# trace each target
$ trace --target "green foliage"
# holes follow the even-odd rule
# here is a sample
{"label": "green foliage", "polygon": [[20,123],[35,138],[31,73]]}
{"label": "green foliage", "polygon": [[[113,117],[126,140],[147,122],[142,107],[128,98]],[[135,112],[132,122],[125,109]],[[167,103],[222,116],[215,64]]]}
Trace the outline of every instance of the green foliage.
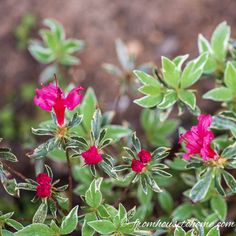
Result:
{"label": "green foliage", "polygon": [[227,47],[230,35],[230,28],[227,24],[226,22],[221,22],[216,28],[212,35],[211,39],[211,43],[209,43],[207,39],[202,35],[200,34],[198,39],[198,43],[199,53],[201,54],[207,52],[209,55],[207,62],[205,65],[204,72],[209,73],[215,72],[216,71],[217,73],[222,70],[222,64],[225,61],[227,53]]}
{"label": "green foliage", "polygon": [[143,107],[147,108],[156,107],[160,109],[172,109],[173,105],[177,102],[180,107],[182,103],[191,109],[189,110],[196,110],[196,98],[193,90],[187,90],[190,86],[196,83],[200,78],[203,72],[204,67],[208,57],[208,53],[204,53],[197,58],[188,62],[183,70],[181,68],[182,63],[187,59],[187,55],[182,56],[182,60],[175,58],[172,62],[170,59],[163,57],[162,60],[162,74],[157,76],[151,76],[141,71],[133,71],[139,80],[143,85],[139,90],[142,93],[146,95],[140,99],[136,99],[134,102]]}
{"label": "green foliage", "polygon": [[40,30],[40,35],[43,41],[41,42],[37,40],[33,40],[29,46],[29,50],[32,56],[41,63],[48,64],[55,63],[45,68],[45,70],[41,73],[40,78],[41,82],[45,82],[51,79],[58,70],[58,64],[68,66],[80,64],[80,60],[76,57],[73,54],[79,51],[84,48],[84,43],[82,40],[78,40],[73,38],[65,39],[65,31],[62,25],[57,21],[53,19],[45,19],[43,22],[45,26],[50,29],[44,29]]}
{"label": "green foliage", "polygon": [[[144,129],[146,137],[148,141],[153,147],[160,146],[170,146],[171,143],[168,138],[169,138],[172,133],[176,130],[178,123],[178,121],[174,119],[170,119],[163,121],[160,120],[160,113],[154,110],[152,110],[144,109],[141,114],[141,116],[140,121],[143,129]],[[162,135],[159,134],[161,133]]]}

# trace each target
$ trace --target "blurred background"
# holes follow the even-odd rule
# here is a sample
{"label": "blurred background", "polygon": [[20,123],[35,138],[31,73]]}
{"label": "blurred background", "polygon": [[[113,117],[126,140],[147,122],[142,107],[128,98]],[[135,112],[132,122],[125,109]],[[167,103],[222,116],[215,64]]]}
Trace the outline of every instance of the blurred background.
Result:
{"label": "blurred background", "polygon": [[[47,18],[54,18],[64,25],[67,37],[82,39],[86,42],[86,48],[79,53],[81,65],[72,67],[68,74],[68,80],[76,80],[85,87],[92,86],[95,90],[101,106],[106,110],[112,109],[115,96],[118,92],[118,79],[106,73],[101,66],[105,61],[119,66],[115,49],[115,40],[120,37],[126,44],[129,50],[137,55],[138,64],[152,61],[155,65],[159,65],[161,56],[172,57],[179,54],[190,54],[192,58],[198,54],[197,45],[198,32],[209,38],[217,24],[225,19],[232,28],[232,36],[236,35],[234,28],[236,19],[235,10],[236,2],[232,0],[176,0],[172,1],[148,0],[125,1],[93,0],[44,1],[10,0],[6,1],[2,0],[0,4],[0,19],[1,23],[0,30],[0,60],[2,64],[0,71],[1,96],[0,103],[0,136],[11,142],[14,149],[20,151],[22,142],[29,131],[32,121],[36,113],[32,98],[34,94],[34,89],[39,86],[38,77],[45,66],[37,62],[30,54],[27,48],[28,41],[32,39],[40,39],[38,31],[42,26],[42,19]],[[129,111],[122,114],[122,118],[133,121],[138,119],[139,106],[130,103]],[[206,91],[210,85],[201,83],[202,87],[198,88],[198,92]],[[206,105],[202,104],[202,109],[212,103],[205,100]]]}
{"label": "blurred background", "polygon": [[[24,172],[28,171],[29,160],[24,156],[28,150],[29,144],[36,143],[30,131],[30,127],[35,126],[38,122],[43,120],[43,113],[36,108],[33,102],[34,91],[40,84],[38,79],[41,72],[46,66],[37,62],[28,51],[28,44],[31,39],[40,39],[38,32],[43,26],[41,21],[46,18],[53,18],[57,20],[64,26],[67,37],[85,40],[86,46],[78,55],[82,64],[70,67],[66,80],[81,84],[85,88],[91,86],[95,91],[102,109],[106,111],[113,109],[116,97],[119,92],[119,79],[105,72],[102,67],[102,63],[111,63],[119,66],[115,48],[115,41],[118,37],[123,40],[127,46],[129,52],[136,54],[137,58],[137,64],[151,62],[158,66],[160,62],[161,56],[173,57],[179,54],[190,54],[190,59],[198,55],[197,42],[198,33],[202,33],[208,40],[216,26],[225,19],[231,27],[232,37],[236,35],[236,0],[174,0],[170,1],[154,0],[139,0],[133,1],[121,0],[117,1],[103,0],[59,0],[55,1],[49,0],[32,1],[24,0],[0,0],[0,59],[1,63],[0,72],[0,87],[1,91],[0,108],[0,137],[4,138],[4,143],[11,147],[20,161],[19,168]],[[142,132],[138,121],[140,108],[131,102],[122,112],[121,117],[116,118],[118,122],[125,120],[134,124],[136,129]],[[203,111],[213,112],[216,104],[206,100],[197,102]],[[212,86],[211,82],[201,83],[201,87],[197,87],[199,96],[204,93]],[[139,97],[138,91],[133,97]]]}

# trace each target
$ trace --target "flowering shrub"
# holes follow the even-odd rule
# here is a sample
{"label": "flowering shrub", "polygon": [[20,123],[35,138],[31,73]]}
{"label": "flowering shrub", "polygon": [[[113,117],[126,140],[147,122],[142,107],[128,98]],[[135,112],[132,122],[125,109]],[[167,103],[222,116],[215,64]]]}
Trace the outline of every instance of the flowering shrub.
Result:
{"label": "flowering shrub", "polygon": [[[137,131],[139,139],[132,124],[125,122],[121,125],[112,123],[114,111],[102,112],[93,88],[83,88],[79,85],[71,85],[61,68],[67,71],[68,67],[79,63],[79,59],[73,54],[84,48],[84,42],[76,39],[66,39],[63,26],[55,20],[47,19],[43,23],[50,28],[39,31],[43,41],[32,41],[28,49],[36,60],[47,65],[40,75],[41,88],[36,89],[32,102],[37,106],[51,115],[47,121],[42,120],[37,128],[32,128],[33,135],[42,136],[40,145],[26,154],[35,165],[36,175],[31,177],[17,171],[10,162],[18,162],[17,158],[8,147],[0,147],[0,163],[1,183],[8,194],[18,198],[28,191],[35,193],[31,204],[37,204],[37,210],[30,212],[31,216],[30,220],[17,219],[13,211],[0,213],[0,235],[14,235],[18,236],[33,235],[43,236],[62,235],[81,235],[85,236],[100,235],[144,235],[205,236],[233,235],[234,226],[230,228],[219,228],[219,222],[234,220],[235,214],[228,213],[236,192],[236,181],[234,177],[236,166],[236,114],[234,93],[236,88],[235,41],[230,38],[230,28],[226,22],[219,24],[213,33],[210,43],[202,34],[198,37],[199,56],[187,62],[188,55],[177,56],[173,59],[162,57],[162,65],[160,69],[149,63],[136,67],[135,57],[129,54],[127,47],[120,39],[116,43],[117,54],[122,68],[106,63],[102,65],[104,69],[120,80],[119,96],[115,99],[115,112],[119,114],[119,103],[122,96],[128,96],[132,100],[131,92],[138,91],[144,95],[133,102],[143,108],[140,121],[143,133]],[[204,93],[203,98],[219,102],[222,106],[217,114],[204,114],[196,98],[196,91],[192,86],[198,81],[205,83],[209,77],[215,80],[215,87]],[[187,110],[195,118],[190,127],[180,126],[177,138],[179,145],[172,145],[170,137],[181,121],[169,118],[171,111],[173,116],[181,117]],[[53,177],[54,162],[63,163],[58,171],[67,171],[68,179],[66,185]],[[145,221],[159,221],[165,224],[151,225],[141,223]],[[174,109],[175,105],[178,109],[178,115]],[[153,75],[148,69],[153,68]],[[178,224],[184,221],[189,224]]]}

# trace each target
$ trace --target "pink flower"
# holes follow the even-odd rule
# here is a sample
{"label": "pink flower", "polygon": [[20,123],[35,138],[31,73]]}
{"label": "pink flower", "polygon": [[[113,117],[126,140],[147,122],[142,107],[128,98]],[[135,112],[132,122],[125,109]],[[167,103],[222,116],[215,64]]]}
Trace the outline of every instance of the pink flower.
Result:
{"label": "pink flower", "polygon": [[34,97],[34,101],[36,105],[40,107],[42,109],[50,112],[54,110],[56,115],[57,121],[59,125],[60,126],[64,125],[65,113],[65,109],[72,110],[78,105],[82,102],[83,95],[79,93],[84,89],[80,86],[77,87],[72,89],[66,97],[64,93],[62,90],[57,84],[55,85],[51,83],[47,86],[44,86],[43,85],[41,89],[36,89],[36,96]]}
{"label": "pink flower", "polygon": [[36,189],[36,195],[40,198],[46,198],[51,196],[51,185],[49,184],[41,184],[43,185],[38,185]]}
{"label": "pink flower", "polygon": [[151,158],[151,153],[148,151],[144,149],[142,149],[138,154],[138,156],[141,161],[142,162],[146,164],[146,163],[150,162],[152,157]]}
{"label": "pink flower", "polygon": [[185,154],[184,154],[183,158],[189,160],[191,155],[195,155],[197,154],[201,156],[204,160],[214,159],[217,155],[217,154],[211,147],[211,142],[214,137],[214,136],[213,132],[209,130],[209,128],[212,122],[212,116],[208,115],[201,114],[198,118],[198,123],[196,126],[192,126],[190,130],[188,130],[184,135],[183,133],[180,137],[179,143],[185,142],[186,144],[187,153]]}
{"label": "pink flower", "polygon": [[89,165],[94,165],[100,163],[103,159],[102,155],[101,154],[100,155],[96,146],[91,146],[89,149],[81,154],[84,159],[85,163]]}
{"label": "pink flower", "polygon": [[52,179],[49,177],[47,173],[41,173],[39,174],[38,174],[36,179],[37,183],[41,185],[44,184],[49,184],[50,183]]}
{"label": "pink flower", "polygon": [[144,168],[144,164],[139,160],[133,159],[132,162],[131,167],[134,172],[138,173],[142,172],[143,168]]}

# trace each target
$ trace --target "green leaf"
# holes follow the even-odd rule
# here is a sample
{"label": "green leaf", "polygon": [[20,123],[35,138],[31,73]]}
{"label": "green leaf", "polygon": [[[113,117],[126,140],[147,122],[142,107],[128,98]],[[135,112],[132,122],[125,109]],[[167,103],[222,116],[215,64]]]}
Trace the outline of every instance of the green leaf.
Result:
{"label": "green leaf", "polygon": [[64,41],[62,45],[63,45],[63,47],[67,53],[72,53],[76,52],[80,50],[85,47],[84,41],[75,39],[66,39],[68,40]]}
{"label": "green leaf", "polygon": [[164,94],[164,95],[163,99],[159,105],[158,103],[158,108],[162,109],[166,109],[174,105],[177,99],[177,96],[176,91],[172,90],[169,91]]}
{"label": "green leaf", "polygon": [[88,213],[85,215],[84,222],[82,228],[82,236],[93,236],[95,232],[93,228],[91,228],[88,224],[88,222],[92,221],[96,221],[97,219],[96,215],[93,211],[92,213]]}
{"label": "green leaf", "polygon": [[97,99],[94,91],[92,88],[88,88],[80,106],[81,114],[83,114],[83,125],[88,133],[90,132],[91,128],[91,121],[96,108],[97,103]]}
{"label": "green leaf", "polygon": [[185,232],[181,227],[177,226],[174,232],[174,236],[184,236],[187,234]]}
{"label": "green leaf", "polygon": [[220,196],[214,196],[211,200],[211,206],[212,210],[216,213],[221,221],[225,221],[227,212],[227,204],[225,200],[222,196],[218,195]]}
{"label": "green leaf", "polygon": [[123,69],[126,70],[132,69],[132,64],[129,57],[128,51],[126,46],[121,39],[117,39],[116,42],[116,51],[119,61],[122,66]]}
{"label": "green leaf", "polygon": [[233,93],[231,89],[224,87],[218,87],[220,88],[216,88],[209,91],[205,94],[204,93],[203,98],[208,99],[210,99],[216,101],[228,101],[232,100],[233,96]]}
{"label": "green leaf", "polygon": [[196,183],[191,190],[190,194],[190,198],[191,198],[193,202],[197,202],[203,200],[207,194],[208,190],[209,190],[212,179],[212,174],[210,171],[206,173],[205,176]]}
{"label": "green leaf", "polygon": [[110,74],[119,77],[117,76],[122,76],[122,72],[117,66],[107,63],[103,63],[102,66],[103,69]]}
{"label": "green leaf", "polygon": [[161,207],[165,212],[169,213],[173,210],[174,202],[172,197],[170,193],[166,191],[164,191],[158,194],[158,200]]}
{"label": "green leaf", "polygon": [[236,191],[236,181],[234,177],[229,173],[225,171],[222,172],[222,173],[225,181],[228,186],[232,191],[233,192],[235,193]]}
{"label": "green leaf", "polygon": [[234,158],[236,155],[236,142],[233,143],[233,144],[226,147],[221,154],[222,157],[228,159]]}
{"label": "green leaf", "polygon": [[51,49],[47,48],[45,48],[42,46],[38,44],[34,43],[33,44],[29,46],[29,50],[32,56],[37,60],[42,63],[46,63],[45,64],[52,62],[55,58],[55,57]]}
{"label": "green leaf", "polygon": [[216,226],[211,229],[210,230],[207,234],[206,236],[220,236],[220,233],[219,228],[220,227]]}
{"label": "green leaf", "polygon": [[98,188],[96,183],[97,181],[101,181],[101,178],[97,180],[93,180],[93,181],[90,186],[88,190],[86,191],[85,196],[85,200],[88,205],[94,208],[98,208],[102,201],[102,195],[100,189],[101,188]]}
{"label": "green leaf", "polygon": [[132,136],[132,143],[137,153],[141,151],[141,144],[139,139],[136,135],[136,132],[134,132]]}
{"label": "green leaf", "polygon": [[19,230],[23,229],[23,225],[15,220],[13,219],[7,219],[6,222],[6,224],[17,230]]}
{"label": "green leaf", "polygon": [[179,99],[192,109],[195,109],[196,105],[196,98],[193,92],[187,91],[179,91],[178,94]]}
{"label": "green leaf", "polygon": [[174,88],[177,88],[179,83],[180,76],[180,72],[174,62],[173,62],[167,58],[166,57],[162,57],[162,65],[164,80],[168,85]]}
{"label": "green leaf", "polygon": [[203,53],[197,58],[189,62],[186,66],[182,74],[180,82],[180,87],[183,89],[189,87],[195,83],[199,80],[201,76],[205,65],[208,57],[208,53]]}
{"label": "green leaf", "polygon": [[213,33],[211,40],[211,45],[215,56],[217,60],[222,61],[224,61],[226,56],[227,51],[227,47],[230,35],[230,28],[225,21],[218,25]]}
{"label": "green leaf", "polygon": [[214,57],[213,56],[213,52],[211,46],[208,41],[203,35],[199,34],[198,41],[198,46],[200,54],[205,53],[203,52],[207,52],[209,53],[207,62],[206,63],[204,67],[204,72],[209,74],[210,73],[214,72],[216,69],[216,62]]}
{"label": "green leaf", "polygon": [[32,223],[44,223],[45,220],[47,216],[48,206],[47,207],[47,202],[45,201],[46,202],[42,202],[36,212],[33,218]]}
{"label": "green leaf", "polygon": [[105,139],[107,139],[111,138],[113,141],[113,142],[117,141],[122,138],[129,136],[131,133],[132,132],[131,129],[128,128],[120,125],[106,125],[105,127],[107,130],[105,137]]}
{"label": "green leaf", "polygon": [[53,150],[57,145],[56,139],[52,138],[50,139],[44,143],[40,145],[35,149],[34,150],[32,154],[29,154],[29,157],[36,159],[38,159],[45,158],[48,153],[49,152]]}
{"label": "green leaf", "polygon": [[150,95],[154,96],[160,93],[161,93],[161,88],[156,86],[150,85],[145,85],[141,87],[137,90],[140,92],[146,95]]}
{"label": "green leaf", "polygon": [[44,25],[49,27],[54,34],[55,32],[55,36],[56,36],[58,41],[64,40],[65,38],[65,34],[63,26],[56,20],[51,18],[46,18],[48,19],[44,19],[43,22]]}
{"label": "green leaf", "polygon": [[181,70],[181,68],[183,64],[189,56],[189,54],[185,54],[187,55],[181,55],[176,57],[173,61],[179,70]]}
{"label": "green leaf", "polygon": [[16,179],[11,179],[3,178],[2,176],[1,181],[2,183],[4,188],[8,194],[12,196],[19,197],[19,189],[17,188],[17,184]]}
{"label": "green leaf", "polygon": [[94,140],[98,140],[100,132],[102,122],[102,118],[101,111],[98,109],[97,109],[94,114],[92,120],[92,125],[91,123],[92,128],[92,132],[94,139]]}
{"label": "green leaf", "polygon": [[116,229],[115,225],[110,221],[106,220],[98,220],[94,221],[88,222],[88,225],[92,227],[95,231],[101,234],[112,234]]}
{"label": "green leaf", "polygon": [[5,161],[16,162],[18,161],[15,155],[8,150],[4,151],[4,149],[0,149],[0,161]]}
{"label": "green leaf", "polygon": [[134,102],[135,103],[141,106],[142,107],[149,108],[154,107],[160,103],[162,99],[163,95],[159,94],[158,95],[152,96],[148,95],[138,99],[135,99]]}
{"label": "green leaf", "polygon": [[134,70],[133,73],[135,74],[142,84],[147,85],[151,85],[156,87],[160,87],[161,86],[159,82],[153,77],[142,71],[136,70]]}
{"label": "green leaf", "polygon": [[65,234],[66,235],[71,233],[76,229],[78,222],[78,206],[75,206],[70,212],[63,220],[61,226],[61,234]]}
{"label": "green leaf", "polygon": [[193,209],[192,205],[188,203],[185,203],[179,206],[173,211],[172,215],[174,220],[185,220],[189,218],[192,214]]}
{"label": "green leaf", "polygon": [[59,62],[64,65],[69,65],[67,66],[73,65],[77,65],[81,62],[80,61],[77,57],[66,54],[65,56],[64,54],[62,58],[60,58]]}
{"label": "green leaf", "polygon": [[13,234],[16,236],[33,236],[31,235],[38,236],[51,236],[53,235],[53,231],[46,225],[37,223],[29,225],[28,226],[17,232]]}
{"label": "green leaf", "polygon": [[226,86],[232,90],[233,91],[235,91],[236,89],[236,69],[233,64],[234,63],[228,62],[225,70],[225,74],[224,79]]}

